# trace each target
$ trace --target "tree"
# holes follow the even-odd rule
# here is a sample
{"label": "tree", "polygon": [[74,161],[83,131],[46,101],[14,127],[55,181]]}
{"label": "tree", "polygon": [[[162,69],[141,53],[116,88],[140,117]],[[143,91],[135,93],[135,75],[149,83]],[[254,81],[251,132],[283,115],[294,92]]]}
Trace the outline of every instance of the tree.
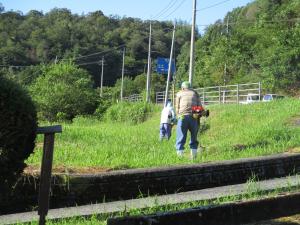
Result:
{"label": "tree", "polygon": [[[55,8],[49,12],[44,14],[41,12],[33,10],[24,15],[20,12],[6,12],[0,13],[0,58],[1,64],[8,65],[34,65],[42,63],[46,64],[51,63],[56,59],[73,60],[75,57],[74,63],[81,64],[100,61],[102,57],[101,53],[85,57],[80,57],[104,51],[109,51],[105,56],[106,63],[105,74],[105,85],[113,86],[119,77],[122,63],[122,54],[119,52],[119,45],[126,45],[126,60],[125,65],[127,76],[133,78],[144,71],[144,65],[147,60],[149,25],[149,21],[144,21],[134,18],[106,16],[101,11],[97,11],[84,15],[72,14],[70,10]],[[171,42],[171,33],[166,31],[166,28],[172,28],[172,24],[168,22],[160,22],[156,21],[153,25],[153,35],[155,32],[155,39],[153,39],[153,57],[169,55],[169,50]],[[187,24],[183,23],[177,26],[180,31],[179,39],[176,43],[176,55],[178,55],[181,47],[189,38]],[[99,86],[99,65],[95,64],[82,65],[92,76],[94,83],[94,87]],[[114,51],[111,50],[114,48],[118,48]]]}
{"label": "tree", "polygon": [[[300,13],[300,2],[297,0],[260,0],[249,4],[246,6],[235,9],[227,14],[223,21],[218,21],[207,28],[205,34],[196,43],[195,71],[194,86],[211,86],[223,84],[225,65],[226,63],[226,83],[231,84],[262,81],[264,90],[292,94],[299,94],[300,80],[300,69],[299,60],[300,56],[299,47],[299,22],[293,19],[297,17]],[[187,43],[182,49],[181,53],[177,58],[178,69],[177,74],[180,79],[185,78],[188,71],[189,47]],[[226,19],[229,18],[229,31],[227,35]],[[277,18],[278,22],[274,19]]]}
{"label": "tree", "polygon": [[59,119],[65,119],[70,120],[79,115],[91,114],[95,111],[97,104],[96,92],[92,88],[92,82],[88,73],[84,70],[78,68],[73,64],[63,63],[49,65],[43,68],[42,76],[38,77],[35,82],[30,88],[33,98],[37,105],[40,117],[47,120],[51,121]]}

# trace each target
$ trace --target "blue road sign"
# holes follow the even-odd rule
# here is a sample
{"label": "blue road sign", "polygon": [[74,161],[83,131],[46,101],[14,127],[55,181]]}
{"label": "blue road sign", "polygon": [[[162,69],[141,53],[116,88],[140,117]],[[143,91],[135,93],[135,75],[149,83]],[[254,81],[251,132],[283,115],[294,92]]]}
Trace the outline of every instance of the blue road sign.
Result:
{"label": "blue road sign", "polygon": [[[158,57],[157,60],[156,72],[160,74],[167,74],[168,72],[169,62],[169,58],[164,58]],[[171,74],[174,74],[175,70],[175,62],[176,61],[172,60],[171,69]]]}

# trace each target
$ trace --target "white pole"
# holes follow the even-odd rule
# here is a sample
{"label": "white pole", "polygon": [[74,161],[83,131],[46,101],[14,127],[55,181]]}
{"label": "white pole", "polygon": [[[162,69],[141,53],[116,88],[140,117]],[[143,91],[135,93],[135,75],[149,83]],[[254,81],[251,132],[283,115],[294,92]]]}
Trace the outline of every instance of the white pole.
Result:
{"label": "white pole", "polygon": [[[224,71],[224,87],[226,85],[227,71],[227,64],[225,60]],[[229,28],[229,15],[227,18],[226,33],[227,31],[227,42],[228,44],[228,40]]]}
{"label": "white pole", "polygon": [[147,74],[146,91],[146,102],[150,102],[151,100],[150,96],[150,92],[151,86],[150,87],[151,77],[151,38],[152,32],[151,23],[150,21],[150,26],[149,39],[148,56],[148,63]]}
{"label": "white pole", "polygon": [[100,86],[100,95],[102,98],[103,94],[103,80],[104,66],[104,57],[102,57],[102,60],[101,65],[102,65],[101,70],[101,80],[100,83],[101,81]]}
{"label": "white pole", "polygon": [[196,14],[196,0],[193,0],[193,16],[192,21],[191,38],[190,56],[189,71],[189,82],[191,85],[192,86],[193,77],[194,71],[194,48],[195,36],[195,32]]}
{"label": "white pole", "polygon": [[173,53],[174,44],[175,36],[176,23],[174,22],[173,34],[172,39],[171,49],[169,61],[168,70],[167,83],[166,87],[165,96],[164,106],[168,105],[167,104],[169,92],[169,84],[170,82],[172,65]]}
{"label": "white pole", "polygon": [[121,87],[121,102],[123,99],[123,90],[124,76],[124,71],[125,57],[125,48],[123,48],[123,57],[122,68],[122,72]]}

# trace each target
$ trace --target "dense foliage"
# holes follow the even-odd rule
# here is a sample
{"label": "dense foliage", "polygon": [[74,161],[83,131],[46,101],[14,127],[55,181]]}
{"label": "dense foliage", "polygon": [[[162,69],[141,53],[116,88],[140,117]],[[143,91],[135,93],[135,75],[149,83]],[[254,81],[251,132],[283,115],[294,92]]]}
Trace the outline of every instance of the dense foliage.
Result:
{"label": "dense foliage", "polygon": [[[125,77],[123,83],[123,87],[124,91],[123,92],[123,96],[128,96],[132,94],[135,94],[140,93],[145,96],[146,79],[147,81],[146,74],[141,74],[139,75],[138,75],[133,79],[129,77]],[[155,93],[160,91],[165,90],[166,80],[166,76],[154,73],[152,73],[151,76],[151,95],[152,101],[155,101]],[[120,97],[121,85],[121,79],[116,80],[115,88],[111,91],[113,91],[113,95],[114,99],[118,99]]]}
{"label": "dense foliage", "polygon": [[[149,25],[149,21],[143,21],[139,19],[129,18],[120,18],[116,16],[105,16],[101,11],[97,11],[84,15],[72,14],[70,10],[56,8],[45,14],[41,12],[33,10],[24,15],[20,12],[6,11],[0,11],[0,65],[37,65],[41,63],[47,63],[54,62],[57,57],[58,60],[67,59],[74,59],[77,64],[95,63],[81,66],[90,72],[94,81],[94,86],[100,86],[100,75],[101,68],[98,63],[102,59],[102,55],[96,54],[86,57],[81,56],[116,49],[115,51],[107,52],[104,56],[105,63],[104,74],[104,85],[113,85],[117,79],[121,77],[122,49],[121,45],[126,45],[125,70],[125,75],[133,78],[137,75],[143,73],[146,67],[147,60]],[[171,44],[171,34],[170,30],[173,26],[171,22],[163,22],[153,21],[152,56],[154,60],[159,56],[168,57]],[[176,48],[179,49],[190,38],[190,30],[188,25],[184,23],[180,23],[177,27],[177,31]],[[24,69],[22,68],[12,68],[15,74]],[[180,52],[176,50],[176,55]],[[155,60],[152,61],[154,66]]]}
{"label": "dense foliage", "polygon": [[[4,66],[0,71],[0,75],[4,75],[30,89],[42,118],[49,120],[64,119],[71,119],[78,115],[94,113],[98,118],[103,118],[105,112],[116,100],[120,99],[122,48],[126,45],[124,91],[123,96],[139,93],[145,96],[147,54],[148,46],[149,21],[144,21],[132,18],[120,18],[116,16],[106,16],[100,11],[82,15],[73,14],[67,9],[54,9],[45,14],[37,11],[31,11],[25,15],[20,12],[6,11],[1,7],[0,12],[0,64]],[[263,81],[264,92],[279,92],[291,94],[299,94],[300,81],[300,4],[299,0],[257,0],[244,7],[237,8],[227,14],[225,18],[208,27],[202,37],[197,36],[196,47],[194,87]],[[177,83],[187,79],[188,73],[190,28],[185,22],[178,22],[176,33],[175,55],[177,59]],[[152,59],[159,56],[168,57],[171,43],[171,33],[172,23],[152,21],[153,32],[152,43]],[[164,90],[166,80],[165,76],[155,74],[153,69],[151,82],[152,100],[155,92]],[[100,67],[98,62],[102,59],[103,54],[96,54],[103,51],[107,51],[104,56],[104,80],[105,92],[101,98],[91,89],[100,86]],[[6,65],[37,65],[26,67],[4,67]],[[58,61],[56,65],[50,66],[54,62],[57,57]],[[79,65],[87,71],[82,70],[74,65]],[[155,60],[151,60],[154,68]],[[91,80],[87,74],[91,74]]]}
{"label": "dense foliage", "polygon": [[131,124],[137,124],[145,121],[153,110],[153,105],[142,102],[138,103],[120,102],[122,103],[115,104],[108,108],[105,115],[105,119],[108,121],[113,122],[125,122]]}
{"label": "dense foliage", "polygon": [[28,158],[33,151],[35,142],[37,124],[36,111],[34,105],[29,96],[20,86],[7,79],[0,75],[0,193],[8,193],[2,189],[8,188],[13,184],[18,176],[23,170],[25,166],[24,160]]}
{"label": "dense foliage", "polygon": [[[292,94],[299,93],[300,81],[300,0],[257,0],[244,7],[237,8],[227,14],[223,21],[217,21],[215,24],[208,27],[203,37],[198,40],[196,44],[196,51],[195,86],[223,85],[223,84],[252,82],[263,81],[263,87],[270,91],[279,91]],[[182,49],[182,53],[178,58],[179,69],[178,70],[179,77],[186,77],[188,65],[188,44]]]}
{"label": "dense foliage", "polygon": [[77,115],[91,114],[94,112],[97,105],[97,100],[96,93],[92,87],[92,82],[89,75],[85,70],[77,68],[75,65],[66,63],[64,64],[54,64],[44,67],[42,71],[42,75],[38,77],[34,83],[30,88],[31,93],[35,102],[37,103],[39,115],[42,119],[50,120],[65,119],[69,120],[73,118]]}

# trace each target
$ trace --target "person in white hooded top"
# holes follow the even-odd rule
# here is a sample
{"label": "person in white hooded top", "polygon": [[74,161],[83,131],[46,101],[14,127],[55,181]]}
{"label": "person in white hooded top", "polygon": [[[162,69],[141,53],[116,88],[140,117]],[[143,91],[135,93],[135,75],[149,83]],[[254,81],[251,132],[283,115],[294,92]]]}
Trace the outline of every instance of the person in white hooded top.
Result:
{"label": "person in white hooded top", "polygon": [[160,131],[160,139],[161,141],[164,137],[165,138],[168,140],[169,140],[171,136],[172,124],[172,123],[176,118],[175,112],[173,107],[172,106],[171,101],[168,101],[167,105],[164,107],[161,113]]}

